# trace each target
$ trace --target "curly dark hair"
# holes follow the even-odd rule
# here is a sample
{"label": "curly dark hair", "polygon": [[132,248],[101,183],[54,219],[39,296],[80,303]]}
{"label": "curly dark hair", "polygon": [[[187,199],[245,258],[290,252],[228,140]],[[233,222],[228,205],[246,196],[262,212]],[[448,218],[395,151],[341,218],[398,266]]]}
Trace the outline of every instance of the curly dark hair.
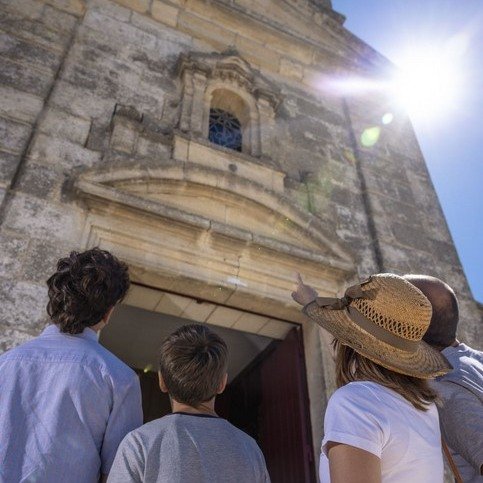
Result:
{"label": "curly dark hair", "polygon": [[73,251],[68,257],[60,259],[57,264],[57,271],[47,280],[49,300],[47,307],[47,311],[53,323],[57,325],[63,333],[75,334],[82,333],[85,327],[89,327],[99,323],[109,310],[125,297],[130,284],[129,274],[127,265],[108,252],[98,248],[94,248],[81,253]]}

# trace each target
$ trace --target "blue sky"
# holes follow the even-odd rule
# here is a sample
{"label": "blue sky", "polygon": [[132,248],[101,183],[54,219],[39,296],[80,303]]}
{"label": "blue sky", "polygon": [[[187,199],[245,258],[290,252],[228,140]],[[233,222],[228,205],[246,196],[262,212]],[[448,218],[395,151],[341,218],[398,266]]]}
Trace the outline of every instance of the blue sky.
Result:
{"label": "blue sky", "polygon": [[409,46],[420,45],[436,46],[456,37],[468,40],[465,50],[457,58],[457,71],[461,84],[454,107],[446,112],[441,112],[431,122],[413,119],[413,124],[466,274],[474,296],[478,301],[483,301],[483,122],[483,0],[333,0],[333,8],[347,17],[345,27],[396,64],[402,60],[403,53]]}

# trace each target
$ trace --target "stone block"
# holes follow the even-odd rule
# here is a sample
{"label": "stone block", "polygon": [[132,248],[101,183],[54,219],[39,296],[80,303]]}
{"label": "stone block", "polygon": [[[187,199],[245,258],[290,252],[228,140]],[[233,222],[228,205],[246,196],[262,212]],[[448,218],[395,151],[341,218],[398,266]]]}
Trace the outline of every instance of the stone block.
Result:
{"label": "stone block", "polygon": [[40,331],[40,329],[29,332],[24,330],[20,330],[14,327],[6,326],[2,324],[0,327],[0,354],[17,346],[31,339]]}
{"label": "stone block", "polygon": [[158,0],[154,0],[151,9],[151,13],[154,19],[164,23],[172,27],[176,27],[179,11],[179,9],[175,7],[169,5],[164,2]]}
{"label": "stone block", "polygon": [[398,242],[407,247],[424,251],[430,251],[424,232],[419,228],[414,227],[407,225],[399,223],[391,223],[391,229],[395,238]]}
{"label": "stone block", "polygon": [[188,161],[189,141],[184,138],[179,136],[175,136],[174,143],[173,158],[180,161]]}
{"label": "stone block", "polygon": [[475,302],[472,298],[463,297],[459,297],[460,323],[459,323],[457,332],[458,336],[461,340],[478,349],[480,349],[483,336],[483,323],[480,310],[479,311]]}
{"label": "stone block", "polygon": [[216,305],[206,302],[192,299],[190,303],[184,308],[182,315],[183,318],[199,322],[205,322],[206,320],[216,308]]}
{"label": "stone block", "polygon": [[320,122],[322,121],[326,123],[338,126],[345,126],[345,120],[342,112],[338,112],[336,104],[332,110],[322,104],[317,98],[309,98],[305,96],[298,95],[297,97],[293,98],[296,106],[296,111],[301,115],[310,117]]}
{"label": "stone block", "polygon": [[44,199],[50,196],[55,189],[60,192],[61,187],[67,176],[67,175],[56,169],[52,166],[43,165],[28,161],[23,170],[18,182],[17,189],[25,193]]}
{"label": "stone block", "polygon": [[41,46],[46,47],[53,51],[61,52],[67,44],[69,40],[69,34],[64,32],[56,31],[49,28],[39,21],[31,19],[10,11],[0,9],[0,29],[5,32],[9,32],[15,35],[21,35],[23,40],[32,41]]}
{"label": "stone block", "polygon": [[20,154],[15,154],[3,151],[0,151],[0,182],[7,184],[9,184],[11,179],[15,172],[19,161],[20,161]]}
{"label": "stone block", "polygon": [[[135,45],[148,51],[156,49],[156,36],[142,30],[132,23],[128,23],[118,20],[99,10],[91,10],[89,9],[84,18],[83,27],[87,27],[93,30],[101,33],[101,36],[109,36],[111,44],[118,45]],[[143,16],[139,16],[133,13],[133,22],[137,22],[139,18],[150,20],[149,18]],[[156,24],[152,19],[151,23]]]}
{"label": "stone block", "polygon": [[80,145],[84,145],[87,139],[90,129],[91,122],[85,119],[73,116],[64,111],[54,108],[49,108],[43,117],[42,121],[39,123],[38,130],[41,132],[60,138],[65,138]]}
{"label": "stone block", "polygon": [[60,60],[60,53],[48,50],[31,42],[24,41],[13,35],[2,32],[0,35],[0,55],[15,62],[26,64],[30,67],[34,67],[42,71],[47,70],[53,72],[57,70]]}
{"label": "stone block", "polygon": [[180,317],[184,310],[185,310],[192,300],[191,298],[185,297],[179,295],[168,293],[164,293],[161,297],[154,310],[156,312],[175,316]]}
{"label": "stone block", "polygon": [[241,56],[256,67],[278,72],[280,67],[280,54],[276,52],[268,45],[256,41],[241,35],[237,35],[235,41],[235,48],[239,51]]}
{"label": "stone block", "polygon": [[140,308],[151,311],[153,311],[158,304],[162,294],[161,290],[156,290],[145,287],[140,285],[132,284],[126,297],[123,302],[123,304]]}
{"label": "stone block", "polygon": [[7,230],[3,230],[0,234],[0,245],[2,248],[2,254],[0,258],[0,278],[13,279],[18,275],[21,268],[23,259],[28,245],[28,237],[20,236],[15,233],[9,232]]}
{"label": "stone block", "polygon": [[31,132],[31,126],[2,118],[0,118],[0,149],[18,153],[22,152],[26,145]]}
{"label": "stone block", "polygon": [[113,149],[121,151],[127,153],[132,153],[138,136],[138,129],[131,125],[127,122],[116,122],[114,125],[111,136],[110,144]]}
{"label": "stone block", "polygon": [[94,10],[99,11],[117,20],[128,22],[130,19],[132,12],[130,9],[124,7],[119,5],[112,1],[106,0],[90,0],[89,5],[89,10]]}
{"label": "stone block", "polygon": [[10,279],[6,280],[0,280],[0,300],[2,300],[2,304],[0,304],[0,325],[6,326],[12,328],[20,327],[24,330],[31,331],[39,331],[44,327],[46,319],[47,288],[41,285],[25,282],[18,282]]}
{"label": "stone block", "polygon": [[65,204],[59,205],[24,194],[18,193],[13,199],[6,216],[5,225],[8,228],[18,232],[35,238],[53,241],[58,240],[64,243],[69,243],[78,244],[80,237],[84,215]]}
{"label": "stone block", "polygon": [[0,84],[5,84],[38,96],[43,98],[47,93],[53,81],[53,73],[49,73],[45,72],[41,73],[32,69],[27,65],[14,63],[6,59],[2,59],[2,67],[0,70]]}
{"label": "stone block", "polygon": [[4,86],[0,86],[0,97],[2,101],[0,104],[0,114],[2,117],[6,117],[33,124],[43,106],[43,98],[20,91],[12,87]]}
{"label": "stone block", "polygon": [[303,68],[302,64],[299,64],[288,59],[282,57],[280,60],[280,71],[279,71],[281,75],[287,77],[297,80],[302,80],[303,76]]}
{"label": "stone block", "polygon": [[225,327],[232,327],[243,314],[241,311],[226,307],[218,306],[205,321],[209,324]]}
{"label": "stone block", "polygon": [[435,259],[437,263],[443,262],[455,267],[462,266],[457,252],[455,247],[453,243],[433,239],[429,239],[428,244]]}
{"label": "stone block", "polygon": [[101,158],[101,153],[84,148],[77,144],[61,138],[56,138],[43,134],[38,134],[35,138],[30,149],[29,158],[33,161],[39,161],[43,163],[50,163],[70,170],[74,168],[87,167],[91,167],[97,164]]}
{"label": "stone block", "polygon": [[149,8],[150,0],[116,0],[119,4],[137,12],[139,12],[143,13],[147,12]]}
{"label": "stone block", "polygon": [[235,45],[235,40],[236,34],[222,27],[218,24],[208,21],[184,11],[179,13],[178,22],[178,28],[183,32],[187,33],[196,38],[201,39],[219,50],[224,50],[231,46]]}
{"label": "stone block", "polygon": [[73,31],[77,18],[72,14],[61,11],[48,5],[46,5],[42,15],[42,22],[50,29],[58,31],[65,32],[69,34]]}
{"label": "stone block", "polygon": [[1,0],[0,4],[4,10],[10,10],[14,12],[30,19],[36,19],[40,18],[43,11],[44,7],[43,3],[35,0],[16,0],[14,3],[10,0]]}
{"label": "stone block", "polygon": [[81,15],[85,12],[86,6],[86,0],[45,0],[45,2],[54,7],[58,9],[77,16]]}
{"label": "stone block", "polygon": [[143,157],[155,158],[157,162],[160,159],[169,159],[171,152],[171,147],[167,145],[163,142],[154,140],[142,134],[138,139],[136,146],[136,152]]}
{"label": "stone block", "polygon": [[58,260],[68,255],[73,248],[69,246],[58,242],[54,244],[44,240],[30,240],[29,249],[24,257],[21,277],[26,280],[44,285],[47,280],[56,270]]}
{"label": "stone block", "polygon": [[159,21],[141,14],[133,13],[131,20],[132,24],[137,27],[140,31],[148,33],[157,38],[157,45],[153,53],[157,52],[162,56],[167,56],[171,54],[175,55],[180,46],[188,47],[192,45],[192,41],[191,36],[184,33],[177,29],[170,27],[166,24],[163,24]]}
{"label": "stone block", "polygon": [[101,120],[103,119],[107,121],[111,118],[116,103],[116,99],[103,97],[89,90],[65,81],[58,81],[50,99],[50,104],[74,115],[85,119],[94,118]]}
{"label": "stone block", "polygon": [[91,126],[86,143],[86,148],[96,151],[104,151],[108,147],[110,135],[110,129],[109,125],[96,119],[92,121]]}
{"label": "stone block", "polygon": [[299,144],[305,149],[307,149],[313,152],[325,155],[325,146],[327,142],[332,142],[332,136],[327,126],[322,122],[317,122],[306,117],[301,116],[290,123],[290,134],[292,141],[295,146]]}

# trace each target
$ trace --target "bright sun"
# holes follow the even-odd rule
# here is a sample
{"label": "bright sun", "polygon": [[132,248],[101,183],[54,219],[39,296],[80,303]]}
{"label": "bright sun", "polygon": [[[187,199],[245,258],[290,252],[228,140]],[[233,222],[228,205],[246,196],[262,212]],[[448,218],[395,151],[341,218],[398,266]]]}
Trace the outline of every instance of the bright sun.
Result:
{"label": "bright sun", "polygon": [[400,69],[400,73],[391,85],[392,95],[406,110],[413,119],[422,121],[433,120],[448,113],[456,106],[461,93],[461,67],[458,61],[458,54],[461,49],[461,45],[450,44],[444,48],[438,48],[417,49],[401,57],[397,63]]}

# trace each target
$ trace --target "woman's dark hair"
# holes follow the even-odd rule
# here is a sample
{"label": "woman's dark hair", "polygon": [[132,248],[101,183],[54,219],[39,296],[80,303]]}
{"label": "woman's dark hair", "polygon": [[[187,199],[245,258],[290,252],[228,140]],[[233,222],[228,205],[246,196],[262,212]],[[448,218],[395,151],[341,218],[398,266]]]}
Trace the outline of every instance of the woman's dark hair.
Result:
{"label": "woman's dark hair", "polygon": [[123,299],[129,287],[130,283],[127,265],[108,252],[98,248],[94,248],[81,253],[73,251],[68,257],[60,259],[57,264],[57,271],[47,280],[49,301],[47,307],[47,311],[53,323],[59,327],[61,332],[72,334],[82,333],[85,327],[90,327],[100,322],[110,309]]}
{"label": "woman's dark hair", "polygon": [[206,326],[197,324],[183,326],[170,335],[162,344],[160,360],[160,371],[170,396],[178,402],[197,407],[202,403],[210,400],[218,394],[219,389],[227,370],[228,351],[225,342],[215,333]]}
{"label": "woman's dark hair", "polygon": [[334,339],[333,344],[335,350],[336,380],[337,386],[341,387],[351,382],[358,381],[369,381],[374,382],[393,390],[399,394],[412,404],[417,410],[427,411],[431,403],[439,403],[438,394],[430,385],[428,380],[422,379],[407,375],[401,374],[381,366],[360,354],[350,347],[342,344],[340,341]]}

